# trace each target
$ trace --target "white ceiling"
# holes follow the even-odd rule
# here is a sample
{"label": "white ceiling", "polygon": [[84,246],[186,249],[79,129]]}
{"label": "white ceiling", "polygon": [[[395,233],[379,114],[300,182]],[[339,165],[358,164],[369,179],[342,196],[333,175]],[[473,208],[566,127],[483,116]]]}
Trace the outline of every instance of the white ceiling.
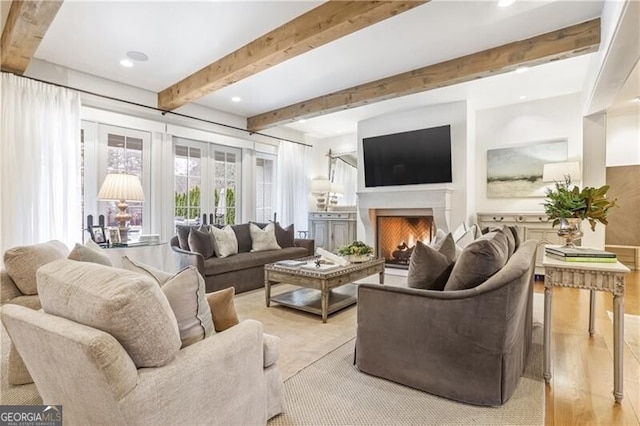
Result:
{"label": "white ceiling", "polygon": [[[568,26],[600,16],[603,6],[602,0],[517,1],[510,7],[500,9],[495,1],[435,0],[304,54],[200,99],[199,104],[242,116],[248,117],[331,92]],[[67,1],[63,5],[35,54],[36,58],[83,72],[155,92],[163,89],[280,25],[322,3],[309,1],[219,1],[185,2],[155,1],[132,2],[122,1]],[[321,138],[355,131],[357,121],[383,113],[432,104],[466,100],[479,109],[520,102],[523,95],[529,100],[582,91],[591,54],[536,67],[523,74],[510,73],[382,102],[297,123],[287,126]],[[131,50],[143,52],[149,56],[148,62],[137,62],[133,68],[124,68],[118,63]],[[237,104],[230,100],[235,95],[243,100]]]}

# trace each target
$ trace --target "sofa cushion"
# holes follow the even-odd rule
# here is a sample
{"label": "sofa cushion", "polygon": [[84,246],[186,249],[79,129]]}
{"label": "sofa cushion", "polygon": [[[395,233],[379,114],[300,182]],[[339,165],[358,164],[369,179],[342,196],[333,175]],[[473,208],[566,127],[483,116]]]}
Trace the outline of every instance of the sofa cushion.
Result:
{"label": "sofa cushion", "polygon": [[236,311],[234,301],[235,290],[233,286],[229,288],[206,294],[206,298],[211,315],[213,319],[213,324],[216,332],[221,332],[239,323],[238,317]]}
{"label": "sofa cushion", "polygon": [[76,243],[69,255],[68,259],[85,262],[91,262],[101,264],[107,266],[113,266],[112,261],[99,245],[90,239],[84,245]]}
{"label": "sofa cushion", "polygon": [[13,247],[7,250],[4,254],[3,260],[6,271],[13,281],[18,289],[25,295],[33,295],[38,294],[36,279],[36,272],[41,266],[56,260],[66,258],[69,253],[68,248],[62,242],[55,240],[33,245]]}
{"label": "sofa cushion", "polygon": [[117,339],[127,352],[137,367],[154,367],[163,365],[170,361],[180,349],[181,343],[177,322],[168,301],[154,280],[138,273],[97,264],[61,259],[43,266],[37,271],[37,286],[44,311],[107,332]]}
{"label": "sofa cushion", "polygon": [[453,260],[446,255],[419,241],[417,241],[410,258],[407,280],[407,285],[413,288],[433,290],[443,290],[451,272],[453,267]]}
{"label": "sofa cushion", "polygon": [[233,229],[230,225],[228,225],[221,229],[212,226],[210,229],[214,239],[214,249],[216,257],[220,258],[224,258],[238,253],[238,241],[235,233]]}
{"label": "sofa cushion", "polygon": [[178,327],[183,348],[207,337],[213,333],[214,326],[209,306],[206,299],[204,279],[194,266],[188,266],[176,274],[168,274],[154,268],[132,260],[124,255],[122,264],[124,269],[140,273],[152,278],[161,288],[170,305],[178,323]]}
{"label": "sofa cushion", "polygon": [[506,264],[508,257],[508,244],[506,235],[501,232],[490,232],[475,240],[468,245],[462,252],[456,262],[444,289],[445,291],[454,290],[460,290],[473,288],[484,282]]}
{"label": "sofa cushion", "polygon": [[205,276],[210,276],[256,267],[275,262],[279,260],[294,259],[308,256],[308,252],[306,248],[300,247],[283,248],[283,249],[258,252],[239,253],[236,255],[221,259],[216,257],[210,258],[204,261]]}
{"label": "sofa cushion", "polygon": [[214,247],[214,238],[208,227],[200,227],[199,229],[193,228],[189,231],[188,239],[188,243],[191,252],[195,252],[201,254],[206,259],[213,256],[215,254]]}
{"label": "sofa cushion", "polygon": [[430,241],[429,246],[434,249],[437,250],[442,246],[447,235],[442,229],[437,229],[436,233],[433,239]]}
{"label": "sofa cushion", "polygon": [[254,252],[270,250],[281,249],[277,242],[275,232],[275,223],[270,223],[264,227],[264,229],[259,228],[256,224],[250,222],[250,232],[252,240],[252,247],[251,252]]}

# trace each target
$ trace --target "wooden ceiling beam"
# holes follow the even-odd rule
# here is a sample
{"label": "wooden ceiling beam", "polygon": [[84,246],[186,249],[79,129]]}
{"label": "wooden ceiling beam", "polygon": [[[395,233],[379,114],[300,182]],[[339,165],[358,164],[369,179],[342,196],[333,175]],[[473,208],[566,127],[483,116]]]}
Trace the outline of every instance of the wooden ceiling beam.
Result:
{"label": "wooden ceiling beam", "polygon": [[248,44],[165,89],[158,94],[158,108],[165,110],[172,110],[285,61],[347,35],[425,3],[430,0],[408,1],[329,1],[262,36]]}
{"label": "wooden ceiling beam", "polygon": [[3,71],[19,74],[23,74],[27,68],[45,34],[63,3],[63,0],[14,0],[11,5],[7,19],[0,41],[0,66]]}
{"label": "wooden ceiling beam", "polygon": [[426,91],[512,71],[521,66],[534,66],[557,60],[565,59],[596,51],[600,43],[600,18],[592,20],[524,40],[518,41],[447,61],[367,83],[311,99],[248,118],[247,126],[250,131],[258,131],[275,126],[296,121],[303,118],[311,118],[376,102]]}

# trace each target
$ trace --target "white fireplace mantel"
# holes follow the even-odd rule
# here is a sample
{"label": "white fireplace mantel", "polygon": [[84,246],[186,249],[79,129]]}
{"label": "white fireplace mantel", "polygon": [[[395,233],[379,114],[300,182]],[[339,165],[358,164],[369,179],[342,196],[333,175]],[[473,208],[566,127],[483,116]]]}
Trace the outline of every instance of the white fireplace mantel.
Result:
{"label": "white fireplace mantel", "polygon": [[430,210],[434,219],[436,227],[446,232],[450,231],[451,202],[452,188],[429,189],[425,188],[400,189],[357,192],[359,217],[364,227],[365,233],[365,240],[370,244],[374,244],[375,235],[376,217],[385,210],[408,210],[417,209],[425,211]]}

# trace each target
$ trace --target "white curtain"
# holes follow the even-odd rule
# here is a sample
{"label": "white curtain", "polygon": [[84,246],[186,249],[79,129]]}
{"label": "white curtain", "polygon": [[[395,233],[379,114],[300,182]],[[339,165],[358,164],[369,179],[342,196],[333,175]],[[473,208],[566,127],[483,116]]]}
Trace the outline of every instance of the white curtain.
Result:
{"label": "white curtain", "polygon": [[297,236],[297,231],[306,231],[308,227],[308,176],[311,148],[304,145],[281,141],[279,147],[277,165],[277,196],[276,207],[277,219],[284,228],[293,222]]}
{"label": "white curtain", "polygon": [[72,247],[73,243],[82,241],[81,153],[80,142],[80,95],[76,92],[2,72],[0,132],[0,189],[2,202],[0,206],[0,253],[14,246],[38,243],[56,239]]}
{"label": "white curtain", "polygon": [[338,205],[355,206],[356,202],[357,176],[357,169],[337,158],[335,162],[333,182],[342,184],[344,188],[344,192],[343,196],[338,198]]}

